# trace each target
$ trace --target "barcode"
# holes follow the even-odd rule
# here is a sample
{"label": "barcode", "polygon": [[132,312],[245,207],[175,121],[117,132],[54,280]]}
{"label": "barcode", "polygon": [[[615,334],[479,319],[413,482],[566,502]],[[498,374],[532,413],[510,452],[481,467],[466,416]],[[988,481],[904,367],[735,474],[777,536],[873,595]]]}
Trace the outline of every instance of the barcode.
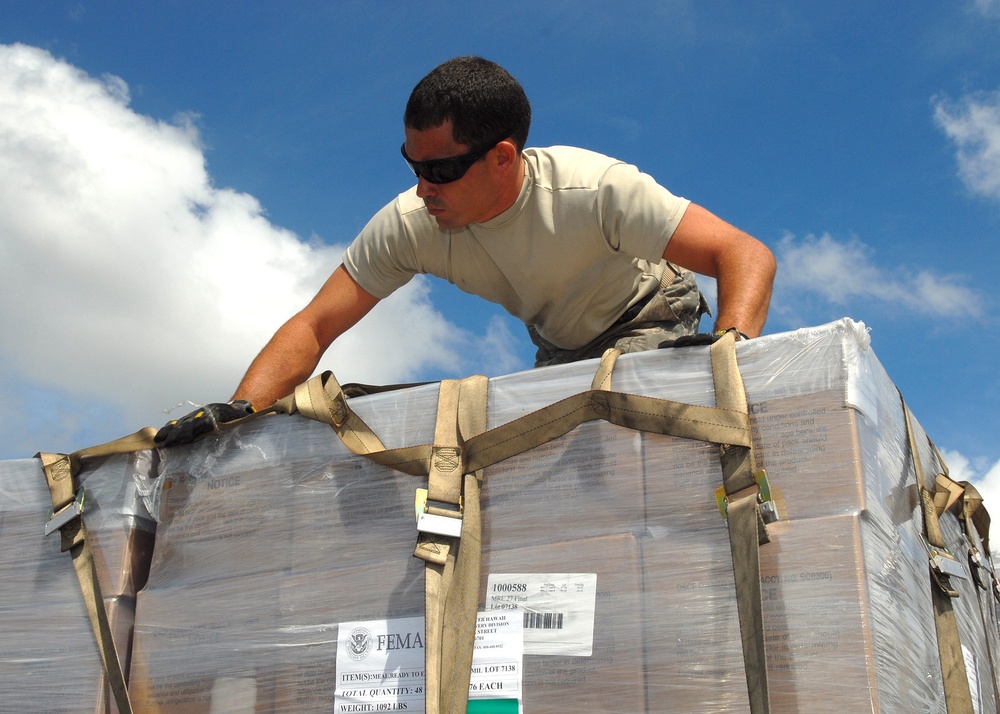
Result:
{"label": "barcode", "polygon": [[525,612],[523,627],[526,629],[563,629],[564,614],[560,613]]}

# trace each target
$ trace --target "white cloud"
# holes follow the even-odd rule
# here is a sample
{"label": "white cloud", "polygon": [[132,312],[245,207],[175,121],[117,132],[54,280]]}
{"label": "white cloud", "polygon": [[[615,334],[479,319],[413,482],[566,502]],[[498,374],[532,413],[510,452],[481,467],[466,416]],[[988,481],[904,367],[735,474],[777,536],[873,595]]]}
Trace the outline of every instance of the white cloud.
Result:
{"label": "white cloud", "polygon": [[960,177],[971,191],[992,199],[1000,199],[1000,91],[968,94],[956,102],[939,97],[934,100],[936,122],[957,147],[957,159]]}
{"label": "white cloud", "polygon": [[787,292],[804,292],[816,294],[832,305],[845,305],[861,300],[874,300],[931,317],[963,317],[978,318],[982,313],[982,299],[975,291],[964,286],[962,276],[899,268],[889,271],[878,266],[873,259],[874,251],[858,239],[840,241],[826,233],[820,236],[809,235],[802,239],[786,234],[778,244],[775,251],[779,262],[780,299],[790,303]]}
{"label": "white cloud", "polygon": [[976,12],[990,18],[996,18],[1000,17],[1000,0],[973,0],[973,6]]}
{"label": "white cloud", "polygon": [[[94,78],[39,49],[20,45],[0,46],[0,369],[0,422],[23,425],[23,409],[29,394],[48,405],[94,402],[94,413],[120,412],[129,429],[164,422],[164,410],[189,400],[199,402],[227,399],[250,360],[285,319],[305,305],[339,261],[343,247],[305,241],[268,221],[254,197],[212,185],[197,131],[183,118],[171,124],[139,115],[129,108],[128,86],[118,77]],[[484,354],[469,345],[492,344],[492,363],[505,367],[516,360],[508,351],[496,348],[496,325],[478,339],[448,323],[431,305],[428,283],[418,279],[379,306],[332,349],[320,368],[334,368],[342,381],[393,382],[411,379],[424,369],[454,373]],[[72,430],[61,413],[59,435]]]}

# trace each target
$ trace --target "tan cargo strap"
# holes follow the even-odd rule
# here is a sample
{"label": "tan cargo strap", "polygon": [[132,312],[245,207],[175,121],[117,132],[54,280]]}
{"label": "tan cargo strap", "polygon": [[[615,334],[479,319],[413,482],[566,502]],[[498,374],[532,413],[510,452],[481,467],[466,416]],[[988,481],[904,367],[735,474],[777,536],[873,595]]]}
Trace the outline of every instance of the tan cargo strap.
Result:
{"label": "tan cargo strap", "polygon": [[612,378],[612,374],[618,358],[624,352],[618,348],[613,348],[606,351],[603,355],[597,371],[592,381],[591,390],[611,391]]}
{"label": "tan cargo strap", "polygon": [[[352,412],[347,405],[347,399],[332,373],[327,372],[297,386],[292,394],[277,402],[270,408],[259,413],[283,412],[290,414],[297,412],[309,418],[326,423],[332,427],[343,442],[352,452],[362,455],[384,452],[385,448],[378,438],[365,423]],[[238,422],[227,422],[227,426]]]}
{"label": "tan cargo strap", "polygon": [[[983,503],[983,498],[975,487],[967,481],[958,483],[963,489],[959,516],[969,548],[970,568],[977,586],[997,597],[997,583],[988,540],[991,519]],[[982,548],[977,547],[977,535]]]}
{"label": "tan cargo strap", "polygon": [[[486,432],[486,377],[464,379],[456,392],[455,383],[442,382],[434,444],[386,450],[368,426],[351,410],[336,378],[328,372],[313,378],[259,416],[274,412],[299,413],[330,425],[350,450],[383,465],[411,475],[428,476],[430,501],[436,493],[448,506],[430,514],[446,518],[453,517],[458,482],[443,473],[462,474],[462,529],[457,551],[461,556],[453,560],[454,544],[424,538],[414,554],[428,561],[426,592],[427,711],[445,714],[466,710],[478,592],[480,546],[479,493],[483,469],[563,435],[585,422],[600,420],[632,429],[717,443],[731,454],[723,463],[731,472],[727,482],[740,484],[745,462],[752,467],[753,459],[738,451],[748,452],[752,444],[745,396],[734,400],[733,408],[697,406],[655,398],[610,391],[612,371],[621,350],[606,351],[593,380],[593,389],[571,396]],[[724,394],[743,385],[736,370],[736,381],[722,379],[717,389]],[[744,503],[737,499],[733,518],[738,523],[743,519]],[[451,669],[441,669],[440,685],[432,684],[432,676],[446,662]],[[443,630],[441,650],[432,642],[439,627]],[[474,415],[481,415],[479,423],[471,424]],[[455,413],[460,427],[455,435]],[[449,578],[460,585],[446,586]],[[761,700],[759,684],[754,698]],[[757,537],[751,544],[756,555]],[[759,562],[757,583],[759,608]],[[443,600],[445,613],[438,613]],[[756,516],[751,521],[756,534]],[[755,708],[754,714],[768,710]]]}
{"label": "tan cargo strap", "polygon": [[991,523],[991,518],[984,505],[984,499],[975,487],[967,481],[959,482],[964,489],[962,514],[970,540],[974,529],[982,542],[983,549],[987,554],[991,553],[989,543],[989,534]]}
{"label": "tan cargo strap", "polygon": [[[983,498],[975,487],[969,481],[963,481],[956,484],[961,490],[961,508],[959,514],[970,550],[970,564],[974,579],[981,588],[989,591],[996,597],[1000,597],[989,542],[991,519],[989,512],[985,509]],[[945,478],[951,483],[956,483],[951,480],[948,468],[942,455],[932,440],[927,439],[941,468],[941,473],[938,478]],[[976,533],[982,546],[982,553],[976,546]]]}
{"label": "tan cargo strap", "polygon": [[[989,533],[991,518],[983,504],[983,498],[972,484],[966,481],[956,482],[951,479],[947,465],[942,455],[932,440],[928,437],[927,441],[940,468],[936,478],[937,490],[935,501],[936,509],[939,515],[946,510],[954,509],[963,529],[968,549],[969,569],[977,585],[995,596],[997,592],[995,573],[989,548]],[[977,545],[977,539],[982,547],[982,552]],[[947,496],[943,495],[941,491],[947,491]]]}
{"label": "tan cargo strap", "polygon": [[[769,540],[762,511],[761,482],[763,475],[756,467],[752,443],[723,443],[720,447],[720,458],[722,463],[725,506],[736,587],[737,604],[750,709],[753,714],[765,714],[770,711],[769,691],[765,649],[759,547]],[[731,330],[713,344],[710,351],[717,407],[749,415],[745,390],[736,359],[735,344],[737,337],[735,330]]]}
{"label": "tan cargo strap", "polygon": [[[960,505],[958,513],[968,548],[969,569],[976,584],[985,593],[977,598],[983,633],[997,627],[997,604],[1000,599],[1000,593],[990,550],[988,537],[991,519],[984,506],[982,496],[972,484],[966,481],[952,482],[942,455],[932,441],[928,439],[941,469],[938,479],[944,478],[961,488]],[[993,638],[987,636],[984,641],[991,675],[990,679],[995,702],[1000,706],[1000,687],[997,682],[996,667],[997,656],[994,650]],[[982,546],[982,550],[977,546],[977,542]]]}
{"label": "tan cargo strap", "polygon": [[[750,485],[757,486],[751,450],[750,420],[731,337],[720,349],[732,352],[726,364],[718,366],[717,389],[722,395],[715,408],[611,391],[611,376],[621,350],[608,350],[602,358],[591,388],[485,432],[487,379],[480,376],[474,386],[464,379],[456,392],[456,383],[442,382],[434,443],[388,450],[361,419],[352,412],[337,380],[329,371],[298,387],[293,394],[263,412],[299,413],[330,425],[351,451],[403,473],[428,477],[430,501],[440,500],[448,506],[430,514],[445,518],[454,517],[458,481],[443,475],[442,462],[449,466],[448,473],[465,475],[463,485],[462,532],[456,571],[466,562],[470,573],[466,580],[468,609],[453,608],[450,593],[463,589],[448,583],[454,548],[445,537],[435,540],[423,535],[414,554],[427,560],[427,705],[429,713],[438,697],[440,714],[463,711],[468,697],[469,667],[478,593],[479,548],[478,497],[482,469],[557,438],[588,421],[601,420],[627,428],[716,443],[722,446],[725,480],[735,497],[729,526],[742,550],[734,554],[734,562],[756,561],[757,610],[760,606],[758,532],[767,538],[754,491],[750,502],[743,499],[743,481],[749,476]],[[446,645],[440,651],[452,667],[450,673],[442,670],[440,686],[430,681],[440,664],[433,653],[432,636],[440,626],[445,635],[454,627],[456,648],[451,655]],[[763,656],[748,659],[748,667],[754,667],[751,701],[767,703],[766,669],[752,664]],[[481,423],[454,433],[455,413],[460,424],[468,415],[481,413]],[[742,537],[744,521],[752,526],[753,538]],[[741,614],[741,622],[753,622],[753,617]],[[447,613],[439,620],[442,599]],[[763,714],[768,709],[756,707],[753,714]],[[471,575],[475,550],[475,578]],[[466,405],[474,398],[475,408]]]}
{"label": "tan cargo strap", "polygon": [[[983,504],[983,499],[976,488],[968,482],[959,482],[963,489],[960,516],[969,548],[969,559],[970,569],[977,585],[985,594],[977,598],[983,632],[987,633],[998,627],[997,614],[997,605],[998,585],[987,540],[983,538],[981,528],[985,527],[987,535],[990,519]],[[997,681],[996,656],[993,637],[985,636],[985,646],[989,664],[990,678],[995,702],[1000,706],[1000,688]],[[977,532],[985,554],[976,547],[976,536]]]}
{"label": "tan cargo strap", "polygon": [[937,483],[933,492],[926,487],[926,479],[914,432],[910,410],[900,394],[909,448],[920,498],[925,543],[930,561],[929,568],[936,629],[945,691],[946,709],[949,714],[973,714],[974,708],[952,599],[960,595],[950,580],[960,573],[957,562],[947,549],[935,504],[935,496],[938,491]]}
{"label": "tan cargo strap", "polygon": [[[467,472],[480,470],[564,435],[584,422],[601,420],[631,429],[735,446],[751,446],[749,415],[745,412],[715,407],[704,407],[651,397],[599,390],[588,390],[554,403],[467,440],[464,454]],[[404,473],[420,476],[428,475],[432,448],[429,444],[384,450],[374,433],[350,410],[334,376],[327,372],[314,378],[268,409],[246,418],[251,419],[271,413],[300,413],[331,425],[352,452]],[[308,409],[302,409],[297,401],[300,393],[308,395]],[[238,422],[229,422],[225,428]]]}
{"label": "tan cargo strap", "polygon": [[[414,555],[425,561],[425,699],[427,714],[462,714],[467,706],[476,623],[481,561],[480,473],[467,474],[463,457],[463,446],[466,439],[483,431],[486,427],[488,379],[477,375],[461,381],[447,380],[441,382],[434,444],[428,478],[427,503],[419,518],[429,518],[431,525],[422,525],[418,519],[418,541]],[[457,519],[461,536],[450,535]],[[443,526],[435,527],[443,519]]]}
{"label": "tan cargo strap", "polygon": [[61,537],[61,551],[70,553],[106,675],[119,711],[123,714],[131,714],[132,710],[128,695],[126,679],[109,624],[90,544],[83,519],[85,496],[83,489],[77,488],[76,477],[83,459],[136,451],[151,448],[156,429],[148,428],[117,440],[69,454],[40,453],[35,456],[40,459],[50,492],[53,506],[53,516],[46,528],[47,533],[58,529]]}
{"label": "tan cargo strap", "polygon": [[425,386],[435,382],[415,382],[413,383],[401,383],[386,385],[372,385],[361,383],[350,383],[342,385],[342,389],[347,398],[353,398],[387,392],[408,389],[421,386]]}

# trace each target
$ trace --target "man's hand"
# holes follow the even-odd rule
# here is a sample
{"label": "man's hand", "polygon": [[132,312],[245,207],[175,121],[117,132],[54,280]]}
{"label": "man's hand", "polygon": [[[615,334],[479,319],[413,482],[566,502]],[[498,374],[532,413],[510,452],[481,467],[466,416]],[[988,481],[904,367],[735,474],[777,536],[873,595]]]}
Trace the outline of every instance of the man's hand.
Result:
{"label": "man's hand", "polygon": [[205,434],[219,431],[220,424],[242,418],[251,414],[255,411],[250,403],[242,400],[228,403],[213,403],[202,406],[180,419],[170,421],[159,430],[154,438],[154,446],[159,447],[170,447],[190,443]]}

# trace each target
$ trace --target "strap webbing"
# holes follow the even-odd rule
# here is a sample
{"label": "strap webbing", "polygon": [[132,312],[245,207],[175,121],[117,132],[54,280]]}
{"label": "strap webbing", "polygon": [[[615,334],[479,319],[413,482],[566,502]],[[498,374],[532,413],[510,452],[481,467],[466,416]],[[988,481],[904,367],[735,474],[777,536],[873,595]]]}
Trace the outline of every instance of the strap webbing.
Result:
{"label": "strap webbing", "polygon": [[[964,489],[962,497],[961,519],[970,553],[970,568],[977,586],[985,592],[977,595],[980,617],[984,633],[988,633],[991,626],[996,627],[996,580],[988,547],[983,543],[986,553],[980,553],[976,545],[976,532],[984,519],[976,517],[980,514],[985,514],[985,522],[988,529],[989,517],[983,506],[983,500],[977,489],[968,482],[961,482]],[[989,664],[990,678],[995,702],[1000,708],[1000,689],[997,682],[996,658],[992,638],[985,636],[985,647]],[[941,460],[942,468],[947,474],[947,468]],[[981,565],[977,558],[985,562]],[[980,569],[986,569],[985,575]]]}
{"label": "strap webbing", "polygon": [[[958,597],[958,592],[951,585],[949,575],[935,570],[932,559],[929,569],[935,621],[943,679],[947,713],[952,714],[970,714],[974,711],[970,688],[952,599]],[[900,394],[908,443],[919,493],[925,539],[931,548],[947,552],[945,541],[934,502],[935,493],[925,487],[926,480],[914,432],[910,410]]]}
{"label": "strap webbing", "polygon": [[[720,454],[727,505],[728,529],[734,572],[739,620],[750,709],[753,714],[766,714],[770,709],[764,633],[759,548],[768,538],[758,499],[759,491],[755,477],[756,469],[752,444],[721,444]],[[736,331],[729,331],[712,345],[710,351],[717,407],[748,414],[748,406],[744,387],[737,363],[735,349]]]}
{"label": "strap webbing", "polygon": [[991,522],[991,518],[984,505],[984,499],[976,488],[970,482],[964,481],[959,484],[964,488],[963,503],[963,519],[966,525],[971,543],[972,541],[972,528],[977,533],[982,543],[984,551],[989,555],[989,533]]}
{"label": "strap webbing", "polygon": [[441,509],[435,514],[462,518],[461,538],[457,542],[450,537],[421,533],[415,555],[425,561],[425,639],[426,711],[430,714],[463,714],[467,706],[476,623],[481,561],[480,472],[467,474],[463,457],[463,446],[466,439],[483,431],[486,427],[488,380],[481,375],[459,381],[446,380],[441,383],[434,443],[428,478],[428,501],[452,505],[457,510]]}
{"label": "strap webbing", "polygon": [[606,351],[602,357],[599,367],[592,381],[591,389],[596,390],[611,391],[612,374],[618,358],[624,352],[618,348],[613,348]]}
{"label": "strap webbing", "polygon": [[[927,440],[939,467],[936,483],[961,488],[961,494],[957,514],[963,530],[968,550],[969,569],[975,583],[984,593],[977,593],[977,603],[984,634],[996,625],[996,606],[997,584],[988,543],[990,517],[983,504],[983,498],[977,489],[968,481],[956,482],[951,479],[948,467],[940,451],[928,435]],[[987,636],[984,643],[989,665],[991,687],[995,701],[1000,707],[1000,689],[997,682],[993,639]],[[976,546],[978,536],[983,552]]]}
{"label": "strap webbing", "polygon": [[[564,435],[584,422],[600,420],[632,429],[716,443],[722,446],[724,481],[730,494],[730,530],[737,576],[741,627],[745,633],[748,686],[754,714],[767,713],[767,681],[764,663],[758,544],[767,540],[755,490],[746,497],[746,485],[756,487],[748,409],[732,343],[724,340],[720,357],[713,350],[713,370],[716,375],[717,407],[703,407],[650,397],[610,391],[612,372],[620,350],[607,350],[592,383],[594,388],[547,406],[486,432],[486,380],[484,376],[456,383],[441,382],[434,444],[386,450],[365,423],[351,411],[336,377],[328,372],[313,378],[288,397],[249,419],[274,412],[299,413],[329,424],[352,452],[404,473],[429,476],[429,499],[455,503],[455,481],[444,477],[441,460],[449,461],[450,473],[467,474],[462,482],[464,513],[461,542],[456,546],[443,537],[422,537],[415,554],[425,560],[427,712],[437,714],[459,714],[466,709],[480,565],[479,489],[482,469]],[[455,435],[455,413],[460,427]],[[472,414],[481,420],[471,425]]]}
{"label": "strap webbing", "polygon": [[[602,420],[627,428],[721,444],[750,447],[751,443],[749,415],[745,412],[716,407],[704,407],[651,397],[600,390],[588,390],[554,403],[467,440],[464,446],[466,471],[476,471],[490,466],[561,436],[587,421]],[[249,420],[272,413],[300,413],[330,425],[351,451],[395,470],[418,476],[428,475],[433,446],[428,444],[385,450],[370,429],[349,408],[338,383],[331,373],[327,372],[314,378],[268,409],[245,418]],[[300,394],[307,398],[307,408],[303,409],[299,403]],[[224,429],[239,422],[229,422]]]}
{"label": "strap webbing", "polygon": [[[106,675],[119,711],[123,714],[132,712],[124,673],[109,623],[98,579],[96,567],[82,515],[65,525],[60,530],[62,552],[69,551],[78,580]],[[81,452],[71,455],[41,453],[36,455],[41,461],[49,488],[55,513],[75,501],[77,491],[75,481],[76,468],[72,464],[79,464]],[[101,455],[117,451],[104,452],[101,446],[86,451],[91,455]]]}
{"label": "strap webbing", "polygon": [[[60,529],[62,552],[69,551],[98,647],[107,679],[119,711],[123,714],[132,713],[125,676],[111,631],[82,514]],[[128,453],[153,448],[153,439],[157,430],[151,427],[146,427],[134,433],[109,442],[82,449],[70,454],[39,453],[35,456],[40,459],[50,492],[54,512],[58,512],[75,500],[77,493],[76,477],[85,459]]]}

